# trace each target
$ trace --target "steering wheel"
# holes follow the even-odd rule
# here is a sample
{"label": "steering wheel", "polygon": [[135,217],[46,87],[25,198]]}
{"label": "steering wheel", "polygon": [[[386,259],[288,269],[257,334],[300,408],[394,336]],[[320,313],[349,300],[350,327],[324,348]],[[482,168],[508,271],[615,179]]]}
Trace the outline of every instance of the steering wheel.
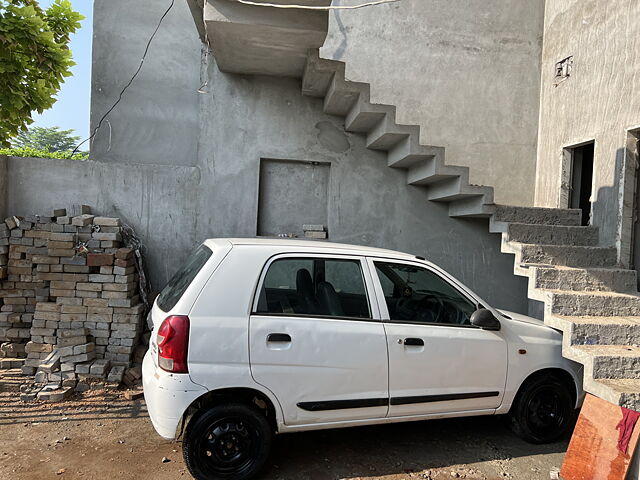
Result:
{"label": "steering wheel", "polygon": [[426,294],[419,302],[418,305],[417,320],[426,323],[440,323],[444,312],[445,312],[445,308],[441,298],[433,295]]}

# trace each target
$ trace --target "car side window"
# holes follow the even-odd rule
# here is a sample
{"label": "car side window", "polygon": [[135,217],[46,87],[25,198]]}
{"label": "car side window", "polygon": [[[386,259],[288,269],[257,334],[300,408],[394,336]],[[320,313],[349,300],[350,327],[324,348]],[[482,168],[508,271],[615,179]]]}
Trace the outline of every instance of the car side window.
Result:
{"label": "car side window", "polygon": [[389,311],[390,320],[411,323],[447,324],[454,325],[470,325],[471,314],[476,310],[476,305],[445,280],[430,270],[418,266],[386,262],[374,262],[378,276],[382,285],[386,303]]}
{"label": "car side window", "polygon": [[256,313],[268,314],[309,315],[332,317],[372,318],[360,261],[351,260],[313,258],[284,258],[273,261],[268,269],[261,289]]}

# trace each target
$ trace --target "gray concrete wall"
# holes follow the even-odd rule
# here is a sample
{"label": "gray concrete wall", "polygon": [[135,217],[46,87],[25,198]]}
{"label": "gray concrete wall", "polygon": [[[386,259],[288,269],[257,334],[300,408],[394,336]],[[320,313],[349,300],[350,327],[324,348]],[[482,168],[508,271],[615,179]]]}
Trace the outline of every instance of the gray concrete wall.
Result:
{"label": "gray concrete wall", "polygon": [[[119,105],[111,112],[91,143],[92,159],[105,162],[129,162],[171,165],[195,165],[197,157],[198,129],[198,89],[202,83],[200,76],[201,43],[186,1],[176,0],[174,6],[163,22],[150,47],[144,66],[136,80],[125,93]],[[132,2],[127,0],[94,0],[91,115],[91,133],[95,129],[99,120],[117,99],[119,94],[139,66],[146,44],[170,2],[166,0],[153,0],[132,7]]]}
{"label": "gray concrete wall", "polygon": [[541,42],[544,0],[403,0],[397,3],[346,11],[334,11],[330,16],[329,34],[320,56],[346,61],[347,78],[370,83],[373,101],[398,105],[398,118],[402,123],[420,124],[423,143],[446,146],[447,163],[471,167],[471,183],[495,186],[495,202],[518,205],[533,205],[538,120]]}
{"label": "gray concrete wall", "polygon": [[[562,155],[563,148],[595,139],[594,179],[592,201],[594,202],[592,223],[601,229],[601,243],[611,245],[618,241],[620,216],[621,176],[625,162],[625,146],[628,129],[640,127],[640,96],[637,91],[640,66],[640,2],[626,0],[547,0],[542,63],[541,114],[536,182],[536,204],[542,206],[560,206]],[[556,62],[573,54],[574,63],[570,78],[554,87],[554,66]]]}
{"label": "gray concrete wall", "polygon": [[161,288],[175,271],[190,249],[203,240],[196,233],[197,216],[191,213],[191,206],[197,202],[201,171],[196,167],[153,165],[138,163],[125,163],[7,157],[7,186],[6,209],[7,215],[48,214],[53,208],[67,208],[79,204],[90,205],[96,214],[120,217],[124,224],[131,226],[141,238],[145,248],[152,282],[156,288]]}
{"label": "gray concrete wall", "polygon": [[[111,129],[102,127],[92,146],[92,160],[85,162],[10,158],[8,164],[8,212],[15,214],[26,214],[81,202],[93,205],[97,213],[118,215],[137,230],[147,248],[150,276],[155,288],[161,288],[195,245],[208,237],[255,236],[258,228],[259,167],[261,158],[326,162],[331,164],[328,192],[328,229],[332,240],[397,249],[425,256],[447,269],[495,306],[523,312],[527,309],[525,279],[512,276],[513,256],[500,254],[500,235],[489,235],[486,220],[451,220],[444,205],[428,201],[424,190],[406,185],[406,172],[387,168],[385,155],[367,150],[361,136],[344,133],[342,120],[323,114],[321,100],[301,96],[299,80],[270,77],[249,77],[221,73],[212,61],[201,70],[200,43],[188,9],[184,2],[177,2],[151,48],[142,73],[109,118]],[[124,0],[96,1],[94,56],[94,97],[92,107],[92,127],[135,67],[145,43],[167,2],[151,0],[143,13],[132,11]],[[204,93],[195,93],[205,79]]]}

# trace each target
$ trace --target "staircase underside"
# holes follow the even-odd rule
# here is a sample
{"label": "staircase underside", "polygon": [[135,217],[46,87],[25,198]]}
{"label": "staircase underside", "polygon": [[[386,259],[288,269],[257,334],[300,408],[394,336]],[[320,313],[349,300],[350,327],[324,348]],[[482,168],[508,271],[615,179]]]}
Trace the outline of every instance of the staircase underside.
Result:
{"label": "staircase underside", "polygon": [[[328,24],[328,11],[312,10],[286,9],[248,5],[229,0],[187,0],[191,8],[203,41],[208,42],[213,49],[218,67],[224,72],[243,74],[251,74],[301,77],[305,65],[308,50],[321,47],[326,39]],[[256,3],[295,4],[319,7],[330,5],[332,0],[257,0]]]}
{"label": "staircase underside", "polygon": [[[187,0],[194,11],[203,11],[199,28],[212,47],[221,71],[301,77],[302,94],[322,99],[324,113],[344,117],[345,130],[363,135],[368,149],[386,152],[388,167],[406,170],[407,184],[426,188],[429,201],[447,203],[449,215],[454,218],[473,217],[489,218],[489,232],[502,234],[502,252],[514,255],[514,274],[528,278],[528,298],[542,303],[545,324],[563,332],[563,356],[584,365],[584,390],[610,402],[640,411],[640,324],[640,298],[638,294],[636,272],[617,267],[616,249],[599,245],[597,227],[581,226],[581,212],[577,210],[494,205],[492,187],[469,184],[469,168],[445,164],[445,148],[420,144],[420,126],[396,123],[396,106],[370,103],[370,84],[346,80],[344,63],[320,58],[318,48],[323,44],[326,34],[327,13],[245,6],[228,0]],[[300,3],[308,5],[329,5],[331,0],[277,0],[273,3]]]}

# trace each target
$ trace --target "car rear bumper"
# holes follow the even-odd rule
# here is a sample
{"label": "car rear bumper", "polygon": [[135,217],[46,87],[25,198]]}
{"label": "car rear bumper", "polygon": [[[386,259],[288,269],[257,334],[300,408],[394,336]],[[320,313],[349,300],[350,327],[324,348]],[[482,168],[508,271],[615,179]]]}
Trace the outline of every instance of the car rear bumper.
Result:
{"label": "car rear bumper", "polygon": [[184,413],[191,403],[206,392],[205,388],[192,382],[188,374],[171,374],[156,367],[153,360],[151,350],[148,350],[144,358],[142,371],[143,377],[144,396],[147,408],[152,424],[158,434],[165,439],[175,439],[177,427]]}

